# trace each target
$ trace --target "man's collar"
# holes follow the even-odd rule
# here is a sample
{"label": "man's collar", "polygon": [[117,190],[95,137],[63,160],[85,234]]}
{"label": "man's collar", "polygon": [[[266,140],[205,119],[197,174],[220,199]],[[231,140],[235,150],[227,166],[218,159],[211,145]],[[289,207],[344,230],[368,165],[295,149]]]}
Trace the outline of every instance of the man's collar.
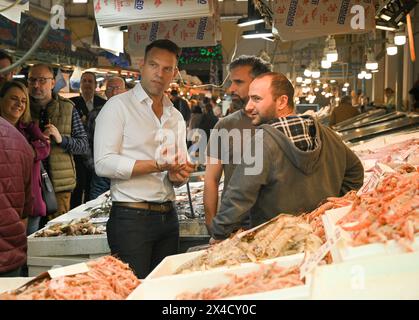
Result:
{"label": "man's collar", "polygon": [[[134,94],[141,102],[145,102],[150,105],[154,104],[152,100],[145,91],[140,82],[132,89],[134,93]],[[163,112],[170,116],[172,112],[173,104],[169,98],[166,94],[163,94],[162,102],[163,106]]]}

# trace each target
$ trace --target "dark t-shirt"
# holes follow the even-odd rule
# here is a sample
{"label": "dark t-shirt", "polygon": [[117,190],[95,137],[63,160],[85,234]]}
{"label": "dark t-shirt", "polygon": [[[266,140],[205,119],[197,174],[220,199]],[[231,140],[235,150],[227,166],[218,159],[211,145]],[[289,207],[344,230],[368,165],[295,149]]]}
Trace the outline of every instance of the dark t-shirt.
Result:
{"label": "dark t-shirt", "polygon": [[[223,195],[232,175],[237,163],[240,162],[243,154],[243,136],[245,140],[250,138],[254,133],[255,128],[251,122],[250,118],[246,116],[244,110],[239,110],[222,119],[215,125],[208,141],[206,153],[208,157],[219,159],[223,162],[224,180],[224,184]],[[240,148],[234,148],[232,144],[240,143]],[[223,129],[227,130],[223,133],[222,131],[217,132],[216,130],[221,130]],[[243,135],[245,129],[249,129],[249,131]]]}

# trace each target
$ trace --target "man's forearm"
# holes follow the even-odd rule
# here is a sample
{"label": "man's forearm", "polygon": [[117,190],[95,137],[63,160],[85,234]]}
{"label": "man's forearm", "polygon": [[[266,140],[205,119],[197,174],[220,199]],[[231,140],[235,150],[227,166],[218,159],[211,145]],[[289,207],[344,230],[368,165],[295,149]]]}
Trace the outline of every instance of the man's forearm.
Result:
{"label": "man's forearm", "polygon": [[156,160],[136,160],[132,173],[132,177],[144,175],[152,173],[161,172],[161,171],[158,167]]}
{"label": "man's forearm", "polygon": [[215,181],[210,181],[212,182],[207,181],[204,188],[204,201],[205,215],[205,219],[207,227],[210,227],[213,217],[216,215],[218,207],[218,183]]}

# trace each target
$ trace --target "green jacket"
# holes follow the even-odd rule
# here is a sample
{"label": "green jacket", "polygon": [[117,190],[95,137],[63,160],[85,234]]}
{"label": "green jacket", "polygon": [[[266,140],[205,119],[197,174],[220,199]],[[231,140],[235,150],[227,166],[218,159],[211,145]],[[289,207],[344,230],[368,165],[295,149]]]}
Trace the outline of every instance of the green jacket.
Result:
{"label": "green jacket", "polygon": [[[67,152],[53,141],[51,141],[51,150],[49,158],[49,171],[55,192],[72,191],[76,185],[76,176],[73,156]],[[53,125],[56,126],[61,135],[70,137],[72,130],[72,115],[74,104],[69,100],[58,95],[54,95],[52,100],[47,105],[47,109],[48,117]],[[32,118],[39,121],[39,115],[42,107],[31,101],[31,112]]]}
{"label": "green jacket", "polygon": [[249,210],[252,228],[271,219],[280,213],[286,213],[298,215],[304,212],[310,212],[328,197],[337,196],[342,196],[349,191],[358,189],[362,186],[364,173],[362,164],[355,154],[346,146],[335,132],[315,121],[317,146],[313,151],[303,151],[297,148],[292,141],[279,130],[270,125],[261,125],[263,135],[257,134],[250,140],[253,145],[258,144],[262,146],[260,161],[262,165],[262,172],[257,175],[246,175],[245,170],[254,167],[254,165],[241,164],[236,167],[221,203],[220,210],[214,218],[212,224],[212,231],[214,239],[223,239],[239,228],[241,221]]}

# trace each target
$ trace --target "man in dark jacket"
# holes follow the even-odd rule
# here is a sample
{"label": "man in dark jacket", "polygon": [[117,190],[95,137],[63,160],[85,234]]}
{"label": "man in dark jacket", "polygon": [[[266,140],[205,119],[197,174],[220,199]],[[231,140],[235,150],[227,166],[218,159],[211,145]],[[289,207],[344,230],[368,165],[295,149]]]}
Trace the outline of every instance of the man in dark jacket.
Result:
{"label": "man in dark jacket", "polygon": [[[106,100],[95,94],[96,86],[96,75],[92,72],[84,72],[81,77],[80,83],[81,95],[70,99],[75,105],[76,110],[77,110],[84,125],[85,129],[87,129],[87,120],[90,113],[95,109],[99,108],[105,104]],[[74,158],[76,169],[77,184],[71,195],[71,208],[74,208],[87,201],[90,200],[90,186],[93,173],[85,164],[83,155],[75,155]]]}
{"label": "man in dark jacket", "polygon": [[344,96],[341,101],[338,107],[334,108],[331,114],[329,124],[331,126],[335,125],[343,121],[359,115],[360,113],[357,108],[352,106],[351,101],[351,97],[349,96]]}
{"label": "man in dark jacket", "polygon": [[19,277],[21,266],[25,264],[27,247],[26,228],[28,214],[32,212],[33,203],[32,192],[32,176],[33,152],[22,134],[4,119],[0,117],[0,162],[1,166],[0,187],[0,277]]}
{"label": "man in dark jacket", "polygon": [[[246,164],[244,160],[236,167],[230,181],[228,189],[222,199],[220,210],[213,220],[211,229],[213,238],[217,240],[224,239],[240,227],[240,223],[246,212],[250,212],[251,228],[271,219],[280,213],[299,214],[313,210],[326,198],[332,196],[341,196],[351,190],[359,189],[363,182],[363,168],[361,162],[331,129],[324,127],[310,116],[295,116],[293,101],[294,89],[289,81],[284,75],[277,73],[266,73],[255,78],[249,89],[249,101],[246,108],[252,119],[252,123],[260,128],[251,141],[255,146],[259,145],[263,149],[255,156],[261,165],[260,175],[248,174],[256,164]],[[249,151],[251,148],[244,151],[243,160]]]}

